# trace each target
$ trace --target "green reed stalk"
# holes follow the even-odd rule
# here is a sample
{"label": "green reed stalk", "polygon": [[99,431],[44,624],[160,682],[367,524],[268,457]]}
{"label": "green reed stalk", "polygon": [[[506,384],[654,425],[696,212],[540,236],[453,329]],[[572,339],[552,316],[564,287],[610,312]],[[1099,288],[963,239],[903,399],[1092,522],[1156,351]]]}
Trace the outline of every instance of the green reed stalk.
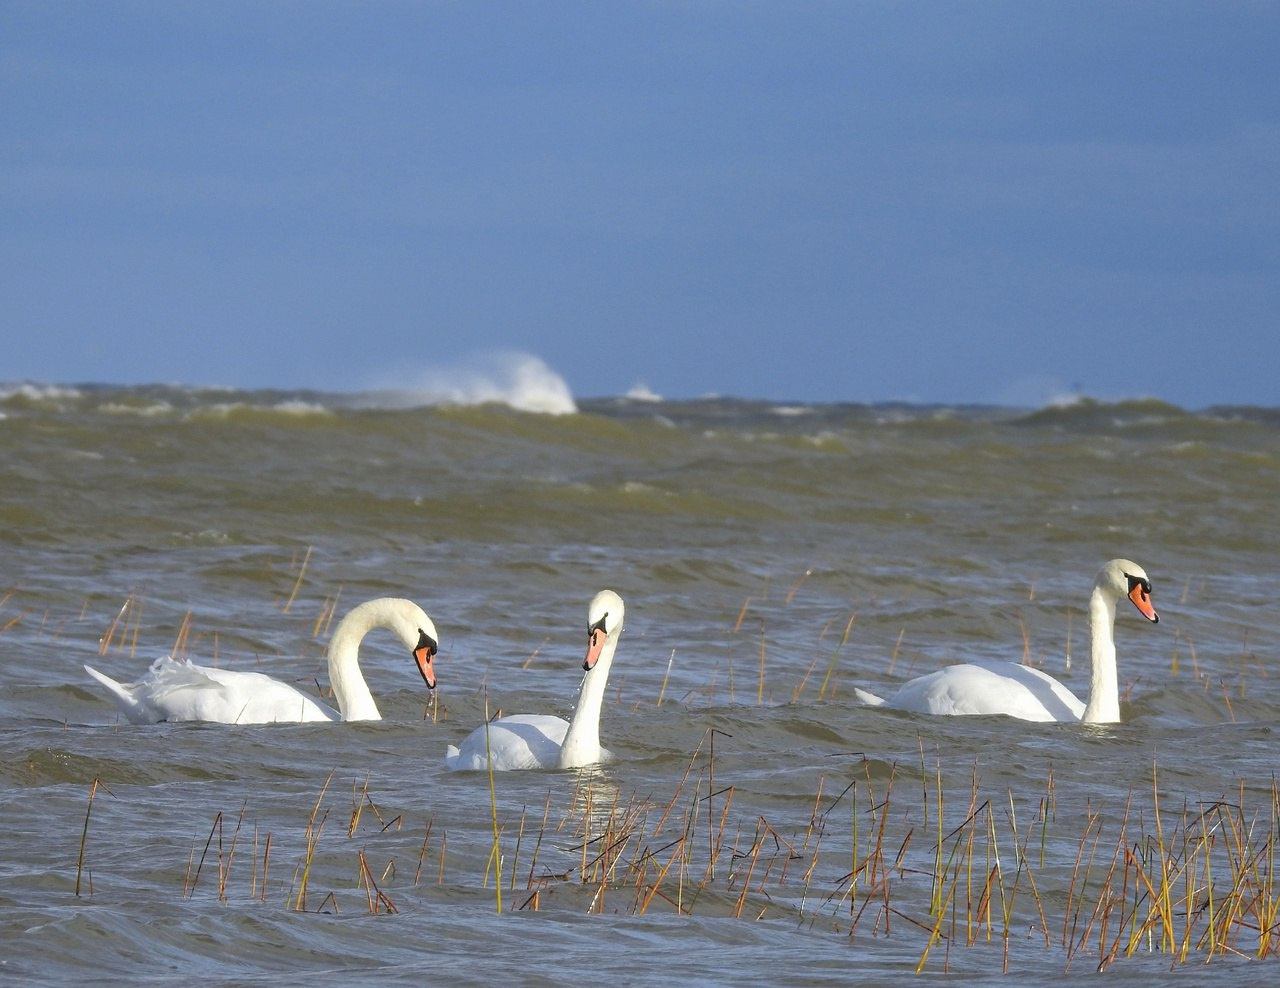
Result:
{"label": "green reed stalk", "polygon": [[495,876],[496,911],[500,916],[502,912],[502,892],[500,844],[492,752],[490,745],[490,723],[488,713],[488,703],[486,690],[485,703],[485,742],[487,769],[491,809],[491,816],[493,839],[491,858]]}
{"label": "green reed stalk", "polygon": [[841,639],[831,657],[818,694],[819,703],[826,697],[828,685],[834,672],[839,654],[841,650],[847,642],[856,619],[856,610],[851,614],[842,634]]}

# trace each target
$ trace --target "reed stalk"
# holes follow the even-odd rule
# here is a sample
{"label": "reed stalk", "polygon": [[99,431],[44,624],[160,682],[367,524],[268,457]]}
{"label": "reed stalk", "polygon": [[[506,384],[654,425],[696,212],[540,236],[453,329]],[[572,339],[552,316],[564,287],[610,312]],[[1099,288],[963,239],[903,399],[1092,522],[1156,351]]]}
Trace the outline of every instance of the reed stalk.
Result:
{"label": "reed stalk", "polygon": [[656,706],[660,708],[662,705],[674,661],[676,650],[673,648],[670,655],[657,699]]}
{"label": "reed stalk", "polygon": [[[839,643],[830,658],[828,666],[818,693],[819,703],[827,697],[827,690],[836,666],[837,660],[841,650],[847,642],[856,619],[856,610],[850,614]],[[834,698],[834,689],[831,696]]]}
{"label": "reed stalk", "polygon": [[490,744],[490,720],[488,714],[487,689],[485,695],[485,745],[492,828],[492,843],[490,861],[494,870],[496,910],[499,915],[503,913],[502,902],[502,881],[500,840],[492,752]]}
{"label": "reed stalk", "polygon": [[294,904],[295,911],[306,911],[306,895],[308,887],[310,872],[319,838],[328,816],[328,809],[317,819],[327,790],[333,778],[334,772],[330,771],[313,808],[306,827],[304,860],[300,867],[300,876],[297,886],[297,894]]}
{"label": "reed stalk", "polygon": [[[524,869],[527,891],[515,908],[535,910],[569,900],[589,911],[640,914],[666,906],[681,917],[709,908],[738,921],[787,915],[815,930],[823,916],[840,934],[920,938],[915,968],[951,970],[959,950],[986,950],[1005,973],[1015,972],[1019,946],[1061,951],[1067,970],[1083,960],[1101,970],[1140,953],[1164,956],[1173,966],[1228,957],[1273,958],[1280,947],[1280,895],[1276,845],[1280,840],[1280,781],[1273,780],[1260,806],[1249,811],[1245,781],[1220,798],[1173,809],[1153,760],[1150,786],[1130,792],[1116,811],[1087,802],[1079,839],[1063,840],[1055,814],[1057,779],[1048,771],[1040,795],[1005,790],[998,798],[986,794],[976,761],[968,773],[968,790],[949,784],[940,751],[929,766],[923,742],[916,747],[921,787],[896,785],[900,768],[863,760],[838,787],[821,777],[812,802],[795,821],[746,808],[717,756],[717,730],[709,729],[695,747],[673,791],[657,801],[598,788],[589,772],[579,774],[564,812],[553,811],[557,786],[548,786],[540,824],[522,807],[510,880],[504,884],[494,773],[489,774],[492,838],[479,888],[494,870],[498,910],[503,886]],[[247,801],[224,848],[224,814],[215,816],[201,855],[191,848],[183,894],[190,897],[218,838],[219,898],[227,902]],[[324,804],[332,773],[312,808],[289,906],[305,911],[327,813]],[[361,848],[354,877],[372,914],[397,911],[385,889],[399,869],[392,856],[379,876]],[[380,811],[368,777],[353,783],[352,836],[366,807],[390,830],[404,818]],[[568,866],[560,873],[539,872],[541,848],[558,833],[568,834]],[[265,896],[271,835],[267,833],[259,886],[257,826],[250,897]],[[428,819],[421,841],[404,852],[417,857],[414,885],[420,885],[435,823]],[[445,884],[447,830],[440,839],[438,883]],[[339,895],[329,890],[318,908],[337,912]],[[576,888],[574,897],[543,897],[560,884]],[[84,869],[88,810],[76,880]]]}
{"label": "reed stalk", "polygon": [[[97,776],[91,782],[78,854],[74,893],[78,898],[81,893],[82,882],[90,817],[95,796],[99,786],[110,795],[114,795]],[[89,883],[89,891],[92,895],[92,876],[90,872]]]}
{"label": "reed stalk", "polygon": [[384,910],[390,914],[399,912],[390,898],[385,895],[379,886],[372,873],[363,850],[359,850],[357,854],[362,882],[366,890],[370,913],[375,915]]}
{"label": "reed stalk", "polygon": [[313,546],[308,546],[298,569],[296,578],[289,595],[282,607],[282,613],[288,614],[298,594],[305,576],[313,551]]}

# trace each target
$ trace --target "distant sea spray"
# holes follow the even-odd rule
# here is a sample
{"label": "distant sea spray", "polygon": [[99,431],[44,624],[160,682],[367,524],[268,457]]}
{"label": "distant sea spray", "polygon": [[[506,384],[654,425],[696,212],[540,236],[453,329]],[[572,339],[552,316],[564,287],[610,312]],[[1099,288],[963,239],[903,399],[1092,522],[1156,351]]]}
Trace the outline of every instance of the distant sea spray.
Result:
{"label": "distant sea spray", "polygon": [[541,359],[526,353],[506,351],[478,354],[456,364],[444,364],[414,372],[412,383],[406,385],[403,378],[396,380],[384,374],[377,385],[360,395],[358,403],[366,407],[399,408],[439,405],[458,405],[503,404],[519,411],[558,415],[577,413],[578,408],[567,382]]}

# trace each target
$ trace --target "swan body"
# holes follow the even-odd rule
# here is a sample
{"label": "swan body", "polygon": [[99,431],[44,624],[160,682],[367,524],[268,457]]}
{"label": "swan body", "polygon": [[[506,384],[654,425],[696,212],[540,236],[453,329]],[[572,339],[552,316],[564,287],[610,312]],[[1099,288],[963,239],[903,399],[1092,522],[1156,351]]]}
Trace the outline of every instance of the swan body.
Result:
{"label": "swan body", "polygon": [[612,590],[603,590],[592,599],[588,615],[588,647],[583,664],[584,674],[578,700],[570,721],[550,715],[520,714],[502,717],[478,727],[458,746],[447,746],[445,767],[454,771],[485,771],[492,765],[494,771],[534,769],[570,769],[610,760],[613,756],[599,744],[599,724],[602,704],[610,668],[623,625],[625,610],[622,598]]}
{"label": "swan body", "polygon": [[380,598],[357,605],[338,624],[328,646],[328,673],[339,708],[336,712],[291,686],[260,673],[219,669],[165,656],[155,661],[143,679],[125,685],[87,665],[83,668],[111,692],[123,714],[133,723],[144,724],[172,721],[200,721],[235,724],[293,723],[323,721],[381,720],[381,715],[358,665],[358,648],[365,635],[375,628],[386,628],[396,633],[410,651],[429,690],[436,686],[432,662],[439,645],[434,623],[416,603],[401,598]]}
{"label": "swan body", "polygon": [[1092,662],[1089,698],[1085,703],[1054,678],[1034,668],[1014,663],[952,665],[906,682],[893,697],[883,698],[859,689],[854,692],[866,704],[937,715],[1004,715],[1028,721],[1056,722],[1117,723],[1120,719],[1114,628],[1117,602],[1126,596],[1151,624],[1159,621],[1151,599],[1151,583],[1144,570],[1131,560],[1116,559],[1105,564],[1097,576],[1089,605]]}

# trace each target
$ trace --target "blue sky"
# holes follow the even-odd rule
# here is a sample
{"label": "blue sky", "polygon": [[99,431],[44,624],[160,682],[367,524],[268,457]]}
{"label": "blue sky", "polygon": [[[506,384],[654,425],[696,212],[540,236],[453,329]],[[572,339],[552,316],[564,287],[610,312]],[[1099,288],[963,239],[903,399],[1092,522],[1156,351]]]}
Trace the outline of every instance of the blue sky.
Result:
{"label": "blue sky", "polygon": [[481,354],[528,353],[562,377],[577,397],[621,394],[640,384],[667,398],[720,394],[787,400],[1037,403],[1072,391],[1106,399],[1155,396],[1193,409],[1216,403],[1280,404],[1280,79],[1276,67],[1280,4],[1144,2],[525,2],[4,3],[0,3],[0,381],[171,383],[336,390],[443,387]]}

